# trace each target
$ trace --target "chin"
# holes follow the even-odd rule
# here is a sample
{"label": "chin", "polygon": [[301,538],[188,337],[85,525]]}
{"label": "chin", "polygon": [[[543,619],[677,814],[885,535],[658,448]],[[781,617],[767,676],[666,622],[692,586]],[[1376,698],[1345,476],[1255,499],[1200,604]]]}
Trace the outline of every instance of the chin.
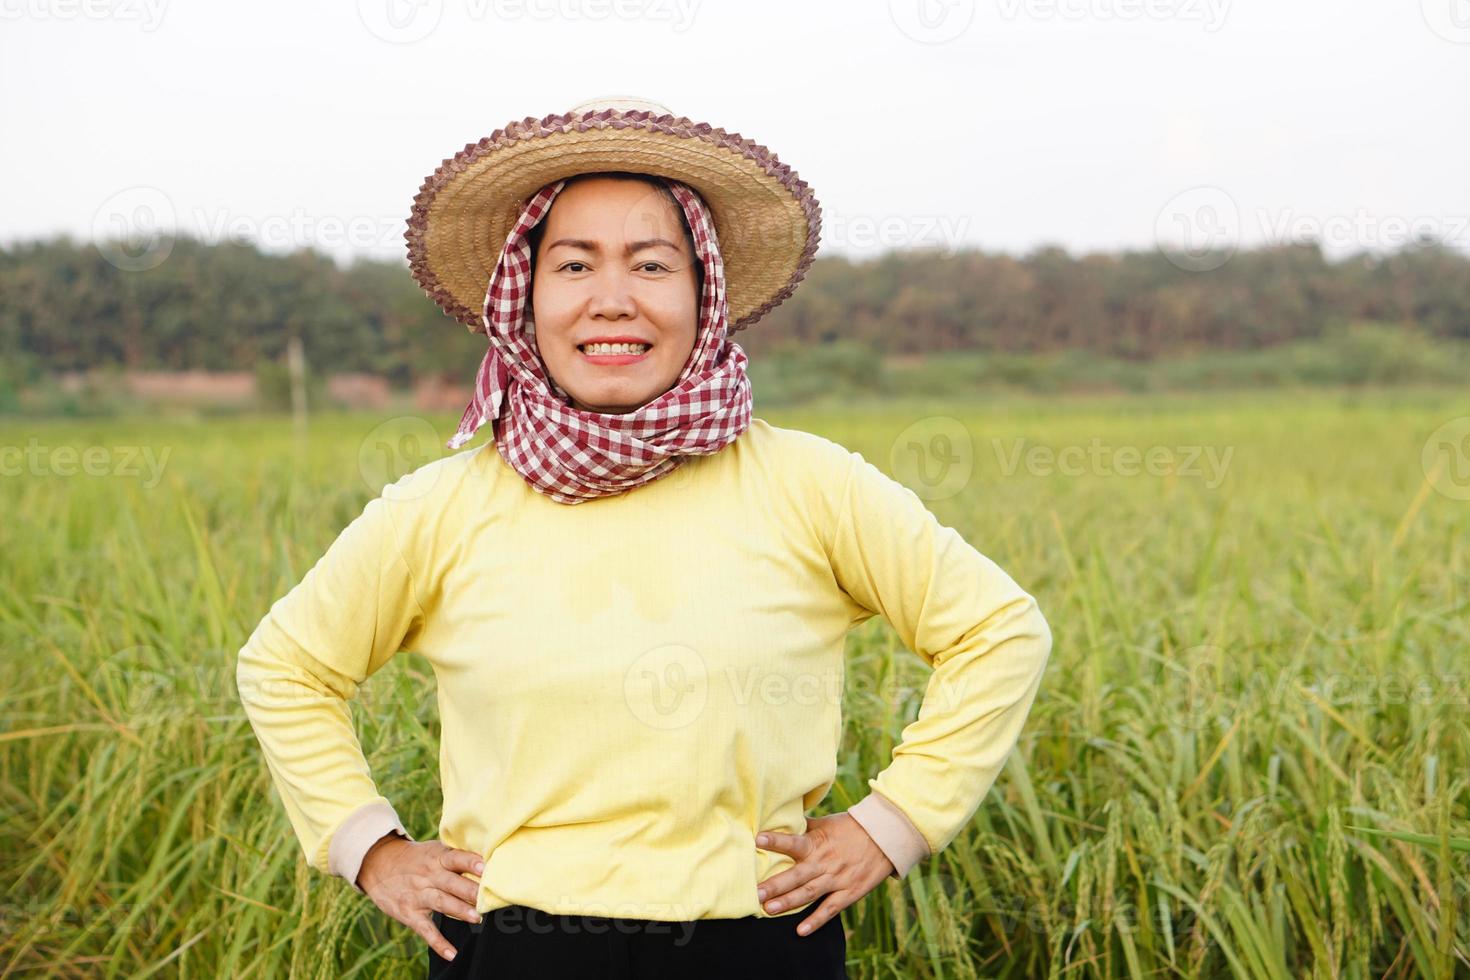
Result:
{"label": "chin", "polygon": [[579,394],[575,392],[569,392],[575,402],[590,407],[586,410],[607,414],[625,414],[637,409],[657,395],[652,392],[645,397],[621,397],[615,394],[599,395],[593,393]]}
{"label": "chin", "polygon": [[634,410],[656,397],[663,389],[655,390],[644,385],[633,387],[626,384],[612,385],[594,383],[578,386],[577,390],[567,389],[574,402],[593,407],[589,410],[610,414],[623,414]]}

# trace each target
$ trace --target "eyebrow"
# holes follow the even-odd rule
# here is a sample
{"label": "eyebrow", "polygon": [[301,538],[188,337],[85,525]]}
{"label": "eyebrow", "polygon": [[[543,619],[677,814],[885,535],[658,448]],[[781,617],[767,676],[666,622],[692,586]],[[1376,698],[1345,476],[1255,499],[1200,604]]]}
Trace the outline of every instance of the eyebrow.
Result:
{"label": "eyebrow", "polygon": [[[643,249],[662,246],[679,251],[679,246],[668,240],[658,237],[629,243],[625,248],[625,254],[630,255]],[[591,252],[600,252],[601,248],[598,243],[587,240],[563,238],[556,241],[547,246],[547,250],[560,246],[575,248]]]}

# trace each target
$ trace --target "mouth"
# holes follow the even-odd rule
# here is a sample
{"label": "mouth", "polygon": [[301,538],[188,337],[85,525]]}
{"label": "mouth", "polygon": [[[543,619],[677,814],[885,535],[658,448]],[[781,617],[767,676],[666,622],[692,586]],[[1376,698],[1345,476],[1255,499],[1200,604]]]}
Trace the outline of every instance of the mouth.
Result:
{"label": "mouth", "polygon": [[646,359],[653,345],[648,343],[627,341],[629,342],[600,342],[580,344],[576,347],[588,363],[600,366],[618,366],[634,364]]}

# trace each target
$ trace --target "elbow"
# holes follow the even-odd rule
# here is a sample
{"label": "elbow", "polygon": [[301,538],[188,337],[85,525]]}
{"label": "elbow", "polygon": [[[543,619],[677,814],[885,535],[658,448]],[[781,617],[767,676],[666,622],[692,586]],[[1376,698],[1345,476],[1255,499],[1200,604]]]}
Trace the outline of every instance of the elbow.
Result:
{"label": "elbow", "polygon": [[1031,603],[1031,615],[1038,637],[1043,643],[1049,653],[1052,645],[1052,633],[1048,620],[1042,611],[1038,601],[1032,596]]}
{"label": "elbow", "polygon": [[236,654],[235,674],[236,694],[239,701],[248,711],[253,703],[257,685],[256,673],[250,659],[250,649],[248,643]]}
{"label": "elbow", "polygon": [[280,635],[257,632],[251,636],[237,654],[235,674],[237,695],[249,716],[329,699],[348,701],[356,695],[356,688],[352,678],[334,673],[315,661],[311,667],[301,662],[300,648],[282,641]]}
{"label": "elbow", "polygon": [[271,655],[269,648],[263,646],[258,631],[248,639],[236,654],[235,677],[237,697],[249,715],[253,710],[266,705],[273,690],[278,691],[284,678],[283,665],[279,659]]}
{"label": "elbow", "polygon": [[1030,598],[1024,622],[1024,633],[1031,641],[1029,645],[1034,654],[1034,670],[1038,678],[1044,671],[1049,660],[1053,646],[1053,634],[1048,621],[1034,597]]}
{"label": "elbow", "polygon": [[1025,631],[1033,640],[1034,645],[1038,651],[1038,657],[1043,663],[1048,659],[1053,646],[1053,635],[1048,621],[1035,597],[1028,595],[1025,623]]}
{"label": "elbow", "polygon": [[1049,660],[1053,644],[1053,637],[1050,625],[1036,598],[1028,593],[1020,591],[1004,605],[998,619],[993,619],[997,624],[996,629],[1008,648],[1023,659],[1029,661],[1035,674],[1041,674]]}

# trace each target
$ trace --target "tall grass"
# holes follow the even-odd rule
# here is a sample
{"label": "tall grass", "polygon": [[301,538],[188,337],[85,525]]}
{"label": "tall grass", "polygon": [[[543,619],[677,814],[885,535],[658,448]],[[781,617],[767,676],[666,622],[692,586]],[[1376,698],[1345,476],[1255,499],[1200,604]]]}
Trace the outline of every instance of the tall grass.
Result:
{"label": "tall grass", "polygon": [[[1470,974],[1470,550],[1470,503],[1421,463],[1425,440],[1442,423],[1470,413],[1464,392],[1321,392],[926,402],[760,413],[774,422],[827,434],[889,470],[916,445],[961,467],[928,504],[1039,598],[1056,637],[1050,670],[1016,753],[968,829],[944,852],[845,911],[852,977],[1447,977]],[[422,975],[422,943],[343,882],[306,869],[233,688],[234,654],[271,602],[297,580],[384,480],[384,446],[403,469],[439,454],[420,419],[385,439],[376,417],[319,416],[302,443],[283,419],[8,422],[0,442],[44,461],[0,476],[0,644],[5,680],[0,728],[0,976],[390,977]],[[420,656],[401,654],[364,686],[356,718],[376,777],[417,838],[432,837],[440,807],[432,673]],[[836,785],[819,812],[841,810],[860,798],[918,707],[928,672],[876,618],[850,636],[846,732]],[[1129,476],[1094,461],[1068,473],[1013,452],[1020,447],[1172,451],[1173,467]],[[66,475],[60,446],[95,447],[93,473]],[[125,472],[128,448],[165,460],[160,479]],[[1192,446],[1229,461],[1213,479],[1184,465]],[[446,438],[452,419],[430,420]]]}

